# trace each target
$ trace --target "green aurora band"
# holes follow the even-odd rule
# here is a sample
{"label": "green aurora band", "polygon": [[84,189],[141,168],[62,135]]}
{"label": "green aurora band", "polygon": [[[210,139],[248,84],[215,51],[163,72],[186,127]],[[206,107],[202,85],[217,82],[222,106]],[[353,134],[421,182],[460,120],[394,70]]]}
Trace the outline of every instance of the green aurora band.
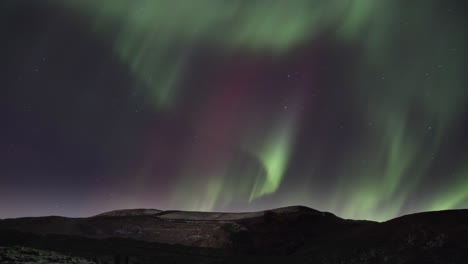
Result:
{"label": "green aurora band", "polygon": [[[356,87],[355,102],[362,115],[370,124],[367,140],[356,144],[353,157],[336,163],[342,175],[328,201],[312,205],[318,209],[329,210],[343,217],[382,220],[397,216],[403,211],[439,210],[468,206],[468,169],[459,162],[454,162],[455,175],[426,199],[416,204],[409,202],[412,192],[424,181],[424,177],[441,148],[450,138],[464,109],[467,81],[463,70],[466,62],[460,54],[468,44],[461,23],[431,20],[439,2],[432,0],[296,0],[292,1],[274,0],[267,1],[257,0],[201,0],[197,1],[177,0],[125,0],[79,1],[66,0],[49,2],[69,10],[85,21],[92,32],[106,40],[111,39],[116,54],[145,88],[148,103],[157,111],[171,111],[178,103],[178,97],[182,92],[178,82],[183,79],[194,49],[207,46],[214,52],[226,57],[238,51],[247,51],[277,58],[285,57],[302,44],[312,42],[326,32],[332,32],[336,40],[358,48],[360,57],[354,68],[352,86]],[[244,180],[234,184],[228,182],[229,161],[210,172],[209,180],[201,182],[195,179],[205,171],[193,171],[196,162],[188,160],[186,173],[195,175],[185,182],[181,181],[174,192],[173,205],[180,209],[201,210],[221,209],[225,205],[241,196],[251,202],[268,195],[278,195],[278,200],[285,205],[302,203],[308,205],[314,197],[308,186],[314,185],[313,175],[320,172],[304,171],[304,183],[291,195],[279,193],[295,146],[295,133],[303,116],[294,111],[278,124],[265,124],[268,128],[255,144],[243,138],[238,139],[240,146],[262,163],[263,171],[254,165],[245,171]],[[446,55],[454,50],[452,57]]]}

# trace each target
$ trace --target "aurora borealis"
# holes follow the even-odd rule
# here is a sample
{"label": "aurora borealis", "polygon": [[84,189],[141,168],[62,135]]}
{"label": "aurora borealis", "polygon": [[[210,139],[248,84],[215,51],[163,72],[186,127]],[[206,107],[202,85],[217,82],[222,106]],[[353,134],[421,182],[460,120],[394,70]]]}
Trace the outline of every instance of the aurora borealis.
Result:
{"label": "aurora borealis", "polygon": [[147,208],[216,211],[249,211],[298,204],[333,213],[344,218],[383,220],[414,212],[468,207],[468,116],[467,37],[464,18],[467,6],[460,0],[268,0],[100,0],[49,0],[45,1],[7,0],[0,3],[3,41],[0,53],[3,61],[0,75],[2,80],[0,147],[0,218],[35,215],[86,216],[117,208]]}

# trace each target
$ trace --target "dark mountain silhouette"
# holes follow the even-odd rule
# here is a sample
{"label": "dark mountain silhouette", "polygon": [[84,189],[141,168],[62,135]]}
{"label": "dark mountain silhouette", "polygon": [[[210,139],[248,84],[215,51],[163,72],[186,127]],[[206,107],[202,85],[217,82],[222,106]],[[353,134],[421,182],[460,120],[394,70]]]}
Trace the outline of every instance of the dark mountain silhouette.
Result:
{"label": "dark mountain silhouette", "polygon": [[322,212],[301,206],[295,206],[250,213],[217,213],[174,211],[163,211],[151,209],[118,210],[86,218],[68,218],[55,216],[45,217],[35,217],[0,220],[0,246],[9,247],[22,246],[39,249],[56,251],[101,263],[229,263],[268,261],[270,263],[282,263],[286,261],[294,263],[468,263],[468,210],[455,210],[414,214],[401,217],[381,223],[369,221],[347,220],[326,212]]}

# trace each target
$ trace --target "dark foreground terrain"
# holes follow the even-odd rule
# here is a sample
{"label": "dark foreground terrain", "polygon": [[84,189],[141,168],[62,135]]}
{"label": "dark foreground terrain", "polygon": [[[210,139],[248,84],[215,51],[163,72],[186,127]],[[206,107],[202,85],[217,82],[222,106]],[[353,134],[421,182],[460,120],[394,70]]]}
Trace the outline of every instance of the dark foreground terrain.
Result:
{"label": "dark foreground terrain", "polygon": [[330,213],[322,212],[305,207],[296,206],[251,213],[215,213],[168,211],[146,209],[114,211],[87,218],[43,217],[10,219],[0,220],[0,263],[117,263],[121,264],[174,263],[351,263],[468,263],[468,210],[456,210],[422,213],[405,216],[381,223],[368,221],[344,220]]}

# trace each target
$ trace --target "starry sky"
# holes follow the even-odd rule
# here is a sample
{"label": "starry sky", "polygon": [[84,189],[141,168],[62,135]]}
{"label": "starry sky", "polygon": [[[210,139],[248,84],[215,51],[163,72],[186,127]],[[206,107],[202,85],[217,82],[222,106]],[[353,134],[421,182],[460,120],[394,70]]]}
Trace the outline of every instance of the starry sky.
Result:
{"label": "starry sky", "polygon": [[343,218],[382,220],[420,211],[468,208],[468,102],[466,3],[461,0],[196,0],[2,0],[0,4],[0,59],[0,218],[45,215],[88,216],[109,210],[127,208],[146,208],[211,211],[252,211],[292,205],[302,205],[334,213]]}

